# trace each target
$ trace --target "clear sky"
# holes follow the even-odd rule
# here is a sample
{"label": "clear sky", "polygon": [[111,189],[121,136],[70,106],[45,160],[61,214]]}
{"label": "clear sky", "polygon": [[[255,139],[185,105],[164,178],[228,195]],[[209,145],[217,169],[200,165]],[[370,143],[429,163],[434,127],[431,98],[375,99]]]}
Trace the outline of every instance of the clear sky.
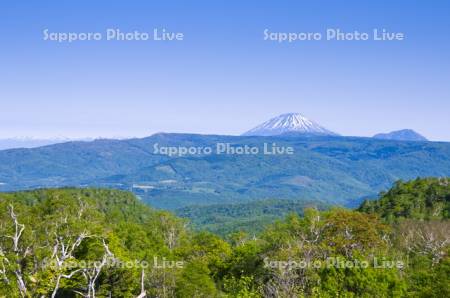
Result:
{"label": "clear sky", "polygon": [[[159,131],[228,134],[239,134],[276,115],[288,112],[299,112],[332,130],[344,135],[370,136],[376,133],[411,127],[433,140],[450,140],[450,1],[443,1],[283,1],[71,1],[35,1],[3,0],[0,4],[0,137],[28,136],[42,138],[58,136],[83,137],[145,136]],[[43,40],[43,29],[52,32],[103,32],[108,28],[117,28],[124,31],[152,32],[154,28],[184,33],[184,40],[175,42],[135,41],[83,41],[64,43]],[[324,32],[328,28],[339,28],[343,31],[372,32],[374,28],[405,33],[406,39],[402,41],[308,41],[285,43],[264,40],[264,29],[274,32]]]}

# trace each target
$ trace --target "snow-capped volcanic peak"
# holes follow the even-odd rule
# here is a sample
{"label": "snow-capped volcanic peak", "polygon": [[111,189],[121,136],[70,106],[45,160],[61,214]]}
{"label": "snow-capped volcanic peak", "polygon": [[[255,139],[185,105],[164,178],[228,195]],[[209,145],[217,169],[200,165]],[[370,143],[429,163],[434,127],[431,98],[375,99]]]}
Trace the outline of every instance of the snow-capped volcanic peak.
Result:
{"label": "snow-capped volcanic peak", "polygon": [[252,129],[243,135],[259,136],[265,136],[278,135],[288,133],[298,133],[320,135],[336,135],[336,133],[330,131],[311,120],[302,115],[298,113],[286,113],[271,119]]}

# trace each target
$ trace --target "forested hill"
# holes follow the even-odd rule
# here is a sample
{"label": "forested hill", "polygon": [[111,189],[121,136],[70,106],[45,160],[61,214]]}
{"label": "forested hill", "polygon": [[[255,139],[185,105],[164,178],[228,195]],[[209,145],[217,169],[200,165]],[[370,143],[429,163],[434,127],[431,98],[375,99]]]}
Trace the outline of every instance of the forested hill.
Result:
{"label": "forested hill", "polygon": [[[406,180],[431,176],[450,176],[450,143],[379,140],[370,138],[285,136],[269,137],[194,135],[190,134],[157,134],[147,138],[124,140],[98,140],[90,142],[72,142],[30,149],[0,150],[0,191],[13,191],[46,187],[106,187],[133,191],[145,202],[155,207],[173,210],[194,205],[243,203],[255,200],[275,198],[293,200],[321,200],[349,207],[359,206],[361,198],[369,197],[389,188],[398,179]],[[293,148],[294,155],[277,155],[215,154],[218,143],[227,144],[234,149],[246,146],[257,148],[262,152],[264,145]],[[166,147],[212,148],[212,154],[176,155],[169,156],[153,150],[155,145]]]}
{"label": "forested hill", "polygon": [[[181,298],[202,297],[336,297],[450,297],[449,223],[447,219],[424,221],[409,219],[391,226],[374,215],[345,209],[334,209],[323,212],[307,208],[302,215],[292,214],[264,228],[261,233],[254,235],[236,233],[230,236],[228,242],[210,233],[189,231],[186,221],[165,212],[151,209],[127,192],[102,189],[49,189],[12,193],[0,193],[0,297],[177,297]],[[392,191],[392,202],[402,198],[403,194]],[[425,183],[421,180],[413,183]]]}
{"label": "forested hill", "polygon": [[424,179],[418,179],[410,181],[399,181],[388,191],[381,194],[379,199],[375,200],[367,200],[362,203],[358,210],[363,212],[379,214],[382,218],[391,221],[403,218],[418,219],[450,219],[450,178],[426,178]]}
{"label": "forested hill", "polygon": [[[267,225],[291,213],[302,215],[305,208],[315,208],[323,210],[331,206],[319,200],[312,201],[300,200],[293,201],[289,200],[271,199],[245,203],[229,204],[219,204],[204,206],[191,206],[175,210],[178,216],[189,219],[195,229],[204,229],[225,237],[235,231],[244,231],[250,234],[254,234],[263,231]],[[382,192],[377,200],[367,200],[357,209],[362,212],[377,214],[388,221],[392,221],[406,218],[427,220],[449,218],[450,214],[450,180],[446,178],[424,178],[407,181],[398,181],[388,192]]]}
{"label": "forested hill", "polygon": [[166,212],[152,210],[135,198],[133,194],[115,190],[93,189],[50,189],[13,193],[0,193],[0,297],[72,297],[135,297],[144,292],[150,297],[194,297],[198,292],[204,297],[212,297],[217,291],[212,275],[220,265],[220,260],[231,253],[229,245],[215,236],[191,234],[185,228],[185,222]]}
{"label": "forested hill", "polygon": [[206,230],[227,238],[232,232],[243,231],[251,235],[257,234],[261,232],[270,224],[292,213],[302,215],[305,208],[315,208],[322,210],[331,207],[327,204],[318,200],[312,201],[302,200],[296,201],[288,200],[270,199],[244,203],[230,204],[220,204],[204,206],[190,206],[175,210],[175,213],[180,217],[188,219],[191,223],[193,228],[197,230]]}

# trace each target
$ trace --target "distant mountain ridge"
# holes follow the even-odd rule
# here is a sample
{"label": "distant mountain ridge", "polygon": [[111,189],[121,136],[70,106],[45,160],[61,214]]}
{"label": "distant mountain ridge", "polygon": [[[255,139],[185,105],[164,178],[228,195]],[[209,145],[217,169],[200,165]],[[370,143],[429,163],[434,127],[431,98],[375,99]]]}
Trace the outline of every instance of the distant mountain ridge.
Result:
{"label": "distant mountain ridge", "polygon": [[287,134],[292,133],[300,134],[319,135],[325,136],[332,135],[336,136],[337,134],[323,127],[317,123],[307,118],[301,114],[297,113],[286,113],[273,118],[267,121],[244,133],[243,136],[271,136]]}
{"label": "distant mountain ridge", "polygon": [[[375,195],[380,191],[388,189],[396,180],[432,176],[450,176],[450,143],[438,142],[410,142],[335,136],[280,136],[272,137],[232,136],[160,133],[146,138],[122,140],[97,140],[90,142],[71,142],[30,149],[13,149],[0,151],[0,191],[8,191],[46,187],[85,186],[107,187],[133,191],[145,202],[158,208],[177,209],[185,206],[236,203],[265,199],[322,200],[326,203],[350,206],[358,206],[362,198]],[[266,143],[295,149],[293,155],[234,155],[222,154],[174,156],[155,154],[154,147],[156,143],[160,146],[176,146],[213,147],[218,143],[228,143],[232,146],[256,146],[260,148]]]}
{"label": "distant mountain ridge", "polygon": [[46,138],[19,137],[13,138],[6,138],[0,139],[0,150],[14,149],[17,148],[35,148],[43,146],[51,145],[73,141],[90,141],[94,140],[91,138],[73,139],[64,137]]}
{"label": "distant mountain ridge", "polygon": [[392,140],[405,141],[428,141],[428,139],[411,129],[404,129],[402,130],[394,131],[387,133],[380,133],[373,136],[373,138],[378,139]]}

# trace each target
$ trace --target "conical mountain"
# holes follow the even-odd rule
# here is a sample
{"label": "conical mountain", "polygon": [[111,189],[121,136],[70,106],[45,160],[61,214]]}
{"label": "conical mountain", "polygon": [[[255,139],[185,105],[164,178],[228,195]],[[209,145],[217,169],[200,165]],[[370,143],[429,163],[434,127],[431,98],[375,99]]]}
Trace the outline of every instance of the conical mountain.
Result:
{"label": "conical mountain", "polygon": [[259,125],[243,134],[243,135],[248,136],[270,136],[294,133],[297,134],[320,135],[338,135],[315,122],[298,113],[286,113],[273,118]]}

